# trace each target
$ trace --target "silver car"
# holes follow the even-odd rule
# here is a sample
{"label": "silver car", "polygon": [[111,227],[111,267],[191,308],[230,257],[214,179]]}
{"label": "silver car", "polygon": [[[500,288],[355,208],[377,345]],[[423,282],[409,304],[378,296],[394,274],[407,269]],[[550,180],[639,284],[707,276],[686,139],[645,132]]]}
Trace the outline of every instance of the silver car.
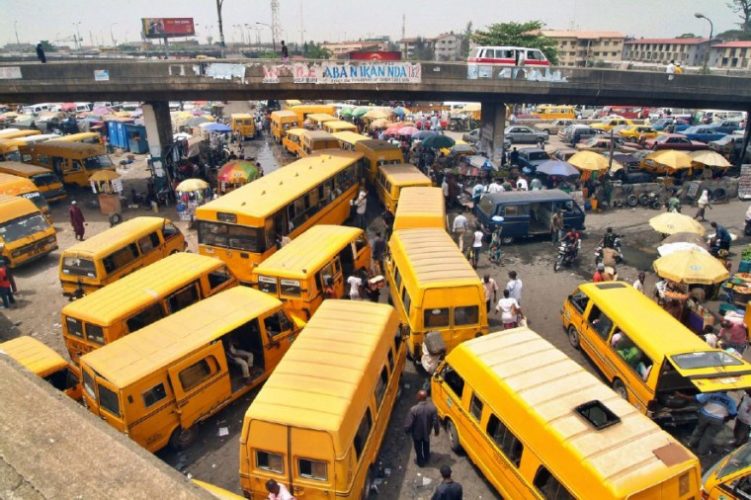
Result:
{"label": "silver car", "polygon": [[528,126],[517,125],[513,125],[506,128],[504,132],[505,138],[511,143],[531,143],[548,142],[549,134],[545,131],[536,130]]}

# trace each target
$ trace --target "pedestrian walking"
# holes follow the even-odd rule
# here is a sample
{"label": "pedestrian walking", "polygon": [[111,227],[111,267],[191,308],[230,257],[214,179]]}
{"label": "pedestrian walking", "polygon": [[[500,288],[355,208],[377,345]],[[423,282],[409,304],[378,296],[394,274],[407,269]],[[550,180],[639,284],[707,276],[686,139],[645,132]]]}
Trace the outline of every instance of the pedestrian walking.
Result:
{"label": "pedestrian walking", "polygon": [[501,321],[504,329],[513,328],[517,326],[518,318],[523,316],[522,310],[516,300],[510,297],[509,290],[504,288],[503,293],[503,298],[500,299],[496,307],[496,312],[501,313]]}
{"label": "pedestrian walking", "polygon": [[287,489],[283,484],[279,483],[273,479],[269,479],[265,484],[266,488],[269,493],[268,500],[295,500],[295,498]]}
{"label": "pedestrian walking", "polygon": [[36,51],[37,57],[40,62],[45,63],[47,62],[46,56],[42,43],[38,43],[36,47]]}
{"label": "pedestrian walking", "polygon": [[453,481],[452,476],[452,471],[449,465],[443,465],[440,469],[440,473],[442,477],[442,482],[440,483],[431,497],[431,500],[462,500],[463,496],[463,489],[460,483]]}
{"label": "pedestrian walking", "polygon": [[698,421],[694,430],[687,441],[688,446],[692,448],[696,447],[696,454],[701,457],[707,454],[710,450],[715,437],[723,428],[725,423],[735,418],[737,411],[737,407],[735,402],[725,391],[719,392],[697,394],[694,398],[685,395],[683,399],[694,399],[704,406],[698,410]]}
{"label": "pedestrian walking", "polygon": [[386,249],[386,240],[382,237],[381,232],[376,232],[376,236],[372,243],[372,267],[377,270],[376,272],[381,275],[385,274],[384,268],[384,264],[383,260],[385,255]]}
{"label": "pedestrian walking", "polygon": [[472,267],[477,268],[479,261],[479,256],[481,252],[482,248],[482,241],[484,237],[484,233],[480,229],[478,225],[475,230],[473,234],[473,238],[471,259]]}
{"label": "pedestrian walking", "polygon": [[12,282],[12,277],[5,259],[3,257],[0,261],[0,297],[3,303],[3,305],[6,309],[11,308],[11,306],[15,304],[15,300],[13,295],[14,289]]}
{"label": "pedestrian walking", "polygon": [[645,276],[645,272],[641,271],[640,271],[637,278],[633,283],[633,287],[637,290],[643,293],[644,293]]}
{"label": "pedestrian walking", "polygon": [[362,300],[361,288],[363,287],[363,280],[356,272],[347,278],[347,283],[349,287],[349,291],[348,293],[350,300]]}
{"label": "pedestrian walking", "polygon": [[367,209],[367,191],[363,187],[359,193],[357,198],[354,202],[356,214],[356,226],[364,230],[366,229],[366,220],[365,216]]}
{"label": "pedestrian walking", "polygon": [[694,219],[702,221],[705,221],[705,212],[707,208],[712,208],[709,198],[708,190],[703,190],[702,193],[697,201],[697,205],[698,209]]}
{"label": "pedestrian walking", "polygon": [[74,199],[71,203],[69,210],[70,221],[74,231],[75,238],[80,241],[83,241],[84,237],[85,229],[85,218],[82,212]]}
{"label": "pedestrian walking", "polygon": [[286,45],[284,40],[282,40],[281,43],[281,53],[282,59],[285,63],[289,61],[288,47]]}
{"label": "pedestrian walking", "polygon": [[563,222],[563,211],[558,211],[554,213],[551,219],[550,231],[551,233],[551,239],[554,244],[558,243],[560,241],[562,232],[564,227]]}
{"label": "pedestrian walking", "polygon": [[506,285],[506,288],[509,292],[510,297],[515,299],[520,306],[522,299],[523,281],[519,279],[516,271],[510,271],[508,274],[509,280]]}
{"label": "pedestrian walking", "polygon": [[494,304],[497,300],[497,294],[500,289],[497,283],[489,274],[485,274],[483,278],[483,282],[484,292],[486,303],[486,312],[490,314],[491,304],[491,300]]}
{"label": "pedestrian walking", "polygon": [[448,181],[448,176],[444,175],[441,185],[441,187],[445,202],[445,205],[447,209],[450,207],[450,189]]}
{"label": "pedestrian walking", "polygon": [[741,399],[738,407],[736,420],[734,430],[734,445],[738,447],[748,442],[751,429],[751,389],[746,389]]}
{"label": "pedestrian walking", "polygon": [[416,457],[416,462],[418,467],[422,467],[428,463],[430,458],[430,436],[431,428],[434,432],[435,436],[439,436],[439,423],[436,409],[432,402],[427,400],[427,393],[424,389],[417,392],[417,403],[411,407],[404,424],[404,432],[412,436]]}
{"label": "pedestrian walking", "polygon": [[666,72],[668,75],[668,80],[672,80],[674,79],[675,69],[676,71],[675,63],[672,59],[669,64],[666,67]]}
{"label": "pedestrian walking", "polygon": [[454,218],[452,225],[452,232],[457,242],[460,251],[463,252],[464,240],[464,236],[468,228],[468,221],[466,216],[462,212]]}
{"label": "pedestrian walking", "polygon": [[381,215],[381,219],[382,217],[385,227],[385,239],[388,241],[390,237],[393,230],[394,216],[387,208]]}

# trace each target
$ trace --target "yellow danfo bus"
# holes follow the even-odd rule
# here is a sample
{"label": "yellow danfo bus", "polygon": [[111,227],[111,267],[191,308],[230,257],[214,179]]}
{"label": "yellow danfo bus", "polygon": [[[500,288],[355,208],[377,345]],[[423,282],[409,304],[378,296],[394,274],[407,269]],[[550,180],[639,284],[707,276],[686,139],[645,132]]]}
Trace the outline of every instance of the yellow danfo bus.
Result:
{"label": "yellow danfo bus", "polygon": [[292,127],[294,128],[288,128],[282,139],[282,146],[285,151],[293,156],[302,157],[302,136],[307,130],[303,128]]}
{"label": "yellow danfo bus", "polygon": [[6,139],[0,138],[0,161],[11,161],[20,162],[22,159],[18,145],[13,139]]}
{"label": "yellow danfo bus", "polygon": [[319,113],[323,113],[334,116],[336,112],[335,106],[331,105],[313,104],[299,104],[287,108],[287,109],[296,113],[298,117],[298,123],[302,124],[310,114]]}
{"label": "yellow danfo bus", "polygon": [[312,113],[308,114],[305,121],[312,123],[316,129],[322,129],[324,123],[331,121],[338,121],[335,117],[330,114],[326,113]]}
{"label": "yellow danfo bus", "polygon": [[[345,280],[354,273],[370,267],[371,251],[369,243],[363,230],[355,227],[328,225],[313,226],[256,267],[254,271],[254,285],[259,289],[276,297],[283,301],[287,310],[308,320],[325,298],[341,298],[345,297]],[[325,297],[325,292],[328,285],[333,291],[332,296]]]}
{"label": "yellow danfo bus", "polygon": [[30,336],[21,336],[10,340],[0,343],[0,355],[6,355],[20,364],[28,370],[48,382],[54,387],[75,400],[81,400],[80,371],[66,361],[62,356],[40,341]]}
{"label": "yellow danfo bus", "polygon": [[32,165],[15,161],[2,161],[0,164],[0,173],[7,174],[28,179],[34,184],[42,195],[48,202],[61,200],[66,198],[67,194],[62,183],[57,175],[48,169],[36,165]]}
{"label": "yellow danfo bus", "polygon": [[391,164],[378,166],[375,183],[377,196],[386,209],[393,214],[396,210],[400,199],[400,194],[403,188],[410,187],[428,187],[432,186],[432,182],[430,178],[423,174],[416,166],[409,164]]}
{"label": "yellow danfo bus", "polygon": [[350,152],[336,152],[328,154],[319,154],[296,161],[196,209],[199,250],[200,254],[218,257],[226,263],[235,276],[243,283],[251,283],[253,268],[277,250],[283,238],[293,239],[315,224],[342,224],[350,215],[350,202],[357,196],[362,160],[362,154]]}
{"label": "yellow danfo bus", "polygon": [[355,151],[355,144],[361,141],[371,140],[369,137],[352,131],[345,131],[343,132],[335,132],[331,134],[338,140],[340,149],[347,151]]}
{"label": "yellow danfo bus", "polygon": [[233,113],[230,117],[230,125],[233,133],[245,138],[255,138],[257,134],[256,127],[256,122],[253,115],[246,113]]}
{"label": "yellow danfo bus", "polygon": [[431,394],[439,416],[446,427],[452,449],[457,452],[463,449],[502,497],[514,499],[635,499],[652,500],[671,499],[696,500],[700,498],[701,475],[699,460],[676,439],[640,413],[594,376],[534,332],[526,328],[515,328],[464,342],[455,348],[438,367],[433,377]]}
{"label": "yellow danfo bus", "polygon": [[440,187],[406,187],[400,191],[399,204],[396,209],[393,226],[393,230],[426,228],[447,229],[447,219],[445,207],[445,200]]}
{"label": "yellow danfo bus", "polygon": [[327,121],[323,123],[323,130],[332,134],[340,132],[350,131],[356,133],[358,128],[352,123],[346,121],[340,120],[333,120],[331,121]]}
{"label": "yellow danfo bus", "polygon": [[299,155],[301,157],[306,157],[326,149],[339,149],[339,144],[336,138],[332,135],[326,132],[319,130],[305,130],[301,135],[301,151]]}
{"label": "yellow danfo bus", "polygon": [[576,111],[574,107],[569,105],[541,105],[536,107],[535,111],[531,114],[535,117],[544,120],[567,119],[576,119]]}
{"label": "yellow danfo bus", "polygon": [[253,401],[245,414],[240,441],[240,485],[248,498],[266,498],[265,482],[271,478],[284,485],[296,498],[313,500],[322,499],[367,499],[375,477],[377,457],[396,398],[405,361],[404,344],[398,334],[398,318],[393,308],[387,305],[361,301],[326,300],[316,312]]}
{"label": "yellow danfo bus", "polygon": [[235,286],[238,282],[227,269],[224,263],[218,259],[185,252],[178,252],[130,274],[62,308],[62,329],[63,339],[71,359],[76,363],[80,356],[142,328],[223,290]]}
{"label": "yellow danfo bus", "polygon": [[0,172],[0,195],[15,196],[23,197],[33,202],[36,207],[49,218],[50,216],[50,210],[47,200],[40,192],[36,185],[28,178]]}
{"label": "yellow danfo bus", "polygon": [[8,261],[11,268],[15,268],[23,264],[42,257],[58,248],[55,229],[41,211],[29,200],[21,197],[0,195],[0,254]]}
{"label": "yellow danfo bus", "polygon": [[37,135],[41,135],[41,131],[28,129],[21,130],[0,130],[0,138],[5,139],[15,139],[27,137]]}
{"label": "yellow danfo bus", "polygon": [[96,132],[81,132],[77,133],[65,135],[55,140],[65,142],[78,142],[90,144],[103,144],[103,139],[102,135]]}
{"label": "yellow danfo bus", "polygon": [[270,127],[272,135],[277,143],[281,143],[288,129],[300,127],[300,124],[297,113],[289,110],[273,111],[270,116]]}
{"label": "yellow danfo bus", "polygon": [[103,144],[90,144],[78,142],[68,142],[56,140],[52,140],[20,147],[24,161],[50,169],[60,176],[65,183],[76,185],[89,188],[89,178],[93,172],[100,170],[110,170],[114,172],[115,168]]}
{"label": "yellow danfo bus", "polygon": [[363,153],[367,161],[368,165],[367,175],[369,182],[374,184],[378,166],[388,164],[398,164],[405,163],[401,149],[397,146],[386,141],[381,140],[369,139],[370,140],[360,141],[355,144],[355,151]]}

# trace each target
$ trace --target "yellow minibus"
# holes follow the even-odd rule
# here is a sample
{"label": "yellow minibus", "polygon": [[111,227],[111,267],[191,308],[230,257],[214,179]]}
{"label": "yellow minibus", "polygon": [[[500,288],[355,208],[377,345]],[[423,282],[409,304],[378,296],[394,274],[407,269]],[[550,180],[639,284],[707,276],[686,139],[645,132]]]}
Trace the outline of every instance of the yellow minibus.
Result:
{"label": "yellow minibus", "polygon": [[25,177],[0,172],[0,195],[17,196],[25,198],[31,201],[45,216],[50,217],[50,210],[47,200],[40,192],[36,185],[29,179]]}
{"label": "yellow minibus", "polygon": [[21,336],[10,340],[0,343],[0,355],[5,355],[14,360],[31,372],[50,383],[55,388],[63,392],[76,401],[81,399],[80,372],[59,354],[39,340],[30,336]]}
{"label": "yellow minibus", "polygon": [[232,113],[230,116],[230,125],[233,133],[243,138],[255,138],[257,133],[256,128],[256,122],[253,115],[246,113]]}
{"label": "yellow minibus", "polygon": [[169,444],[176,449],[185,449],[197,438],[197,424],[216,413],[262,383],[274,369],[287,351],[299,328],[285,313],[280,302],[267,294],[245,287],[234,287],[206,299],[85,355],[80,358],[85,406],[92,412],[148,450],[154,452]]}
{"label": "yellow minibus", "polygon": [[533,117],[544,120],[567,119],[576,119],[576,111],[573,106],[565,105],[539,105],[532,114]]}
{"label": "yellow minibus", "polygon": [[0,138],[5,139],[16,139],[38,135],[42,135],[40,130],[24,129],[20,130],[16,129],[17,130],[6,130],[4,131],[0,130]]}
{"label": "yellow minibus", "polygon": [[311,113],[306,116],[305,121],[309,122],[317,129],[322,129],[324,123],[331,121],[338,121],[335,117],[330,114],[326,113]]}
{"label": "yellow minibus", "polygon": [[284,150],[291,155],[298,157],[302,157],[302,136],[306,131],[306,129],[300,128],[288,128],[282,139],[282,145]]}
{"label": "yellow minibus", "polygon": [[23,264],[42,257],[50,253],[58,248],[55,229],[41,211],[29,200],[21,197],[0,195],[0,255],[5,258],[11,268],[15,268]]}
{"label": "yellow minibus", "polygon": [[402,189],[399,198],[399,204],[396,209],[393,226],[393,230],[427,228],[447,229],[447,219],[444,199],[441,188],[435,187],[407,187]]}
{"label": "yellow minibus", "polygon": [[22,158],[17,143],[12,139],[4,139],[0,138],[0,161],[13,161],[20,162]]}
{"label": "yellow minibus", "polygon": [[362,301],[326,300],[315,313],[246,411],[240,441],[240,484],[247,498],[263,498],[267,496],[265,481],[272,479],[285,486],[297,499],[367,499],[376,474],[378,455],[395,402],[405,361],[404,344],[398,334],[398,318],[393,308],[388,305]]}
{"label": "yellow minibus", "polygon": [[83,187],[89,187],[89,178],[92,173],[99,170],[116,170],[105,150],[105,146],[101,144],[92,144],[53,140],[28,145],[20,147],[24,162],[35,164],[53,170],[66,183],[73,184]]}
{"label": "yellow minibus", "polygon": [[287,109],[296,113],[298,117],[298,123],[302,124],[310,114],[319,113],[324,113],[330,115],[335,115],[335,106],[331,105],[311,104],[301,104],[288,107]]}
{"label": "yellow minibus", "polygon": [[331,134],[338,140],[340,149],[347,151],[354,151],[356,143],[361,141],[370,140],[369,137],[355,132],[349,131],[342,132],[335,132]]}
{"label": "yellow minibus", "polygon": [[167,255],[185,250],[187,246],[184,236],[178,228],[167,219],[156,217],[136,217],[104,231],[63,251],[60,258],[59,275],[64,296],[71,298],[79,298],[121,278],[126,275],[159,260]]}
{"label": "yellow minibus", "polygon": [[672,499],[699,500],[701,474],[699,460],[675,438],[637,411],[594,376],[533,331],[522,326],[464,342],[454,349],[438,367],[431,381],[431,395],[441,421],[445,424],[452,450],[463,450],[503,498],[524,499]]}
{"label": "yellow minibus", "polygon": [[488,333],[488,323],[483,286],[480,278],[445,230],[428,228],[424,229],[406,229],[394,231],[388,243],[390,255],[386,262],[386,276],[390,290],[390,299],[399,313],[403,326],[409,334],[407,343],[410,356],[415,360],[420,359],[422,339],[425,334],[432,331],[440,331],[448,352],[461,342]]}
{"label": "yellow minibus", "polygon": [[728,454],[713,465],[705,472],[702,481],[702,498],[708,500],[748,500],[751,496],[751,443],[746,443]]}
{"label": "yellow minibus", "polygon": [[378,166],[388,164],[398,164],[405,163],[401,149],[397,146],[389,142],[381,140],[369,139],[370,140],[358,141],[355,145],[355,150],[364,154],[368,164],[368,180],[374,184]]}
{"label": "yellow minibus", "polygon": [[277,143],[282,143],[282,140],[288,129],[293,128],[300,127],[301,122],[299,122],[297,113],[287,110],[273,111],[270,116],[270,128],[272,135]]}
{"label": "yellow minibus", "polygon": [[103,143],[103,138],[101,134],[97,132],[81,132],[77,133],[65,135],[55,140],[65,142],[78,142],[97,145]]}
{"label": "yellow minibus", "polygon": [[326,132],[319,130],[309,131],[311,130],[306,130],[301,135],[301,148],[300,157],[308,157],[316,152],[328,149],[339,149],[339,143],[334,136]]}
{"label": "yellow minibus", "polygon": [[333,120],[324,122],[322,127],[324,131],[333,134],[341,132],[349,131],[355,133],[357,132],[357,127],[352,123],[346,121],[340,120]]}
{"label": "yellow minibus", "polygon": [[46,200],[48,202],[61,200],[66,198],[67,194],[64,189],[63,184],[55,173],[43,167],[28,164],[15,161],[0,161],[0,173],[7,174],[28,179],[33,183]]}
{"label": "yellow minibus", "polygon": [[233,191],[196,209],[199,251],[203,255],[215,256],[223,260],[242,283],[252,283],[252,269],[276,251],[284,239],[294,239],[316,224],[341,224],[349,217],[351,201],[357,196],[361,167],[362,154],[338,151],[330,154],[321,154],[301,159]]}
{"label": "yellow minibus", "polygon": [[647,296],[623,281],[581,284],[565,301],[562,308],[562,322],[571,345],[582,350],[604,376],[616,392],[662,426],[674,427],[694,423],[697,418],[698,402],[687,402],[680,396],[701,393],[751,388],[751,363],[720,350],[712,348]]}
{"label": "yellow minibus", "polygon": [[[370,267],[371,251],[369,243],[363,230],[353,227],[330,225],[315,225],[254,268],[254,285],[260,290],[279,298],[285,305],[285,309],[308,320],[325,298],[345,298],[346,278],[362,270],[366,270]],[[326,291],[327,287],[334,291],[327,296]]]}
{"label": "yellow minibus", "polygon": [[428,187],[432,186],[432,182],[430,178],[423,174],[416,166],[409,164],[391,164],[378,166],[375,183],[376,193],[381,202],[387,210],[393,214],[396,211],[402,189],[408,187]]}
{"label": "yellow minibus", "polygon": [[178,252],[132,273],[84,297],[65,306],[62,310],[62,330],[63,338],[71,360],[77,363],[80,356],[142,328],[223,290],[235,286],[238,282],[219,259],[183,252]]}

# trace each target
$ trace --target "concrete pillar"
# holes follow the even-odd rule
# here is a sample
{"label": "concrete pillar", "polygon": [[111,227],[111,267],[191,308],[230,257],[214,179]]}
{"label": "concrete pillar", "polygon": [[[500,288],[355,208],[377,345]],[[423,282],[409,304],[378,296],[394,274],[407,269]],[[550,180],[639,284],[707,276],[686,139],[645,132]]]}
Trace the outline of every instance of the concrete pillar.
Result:
{"label": "concrete pillar", "polygon": [[490,159],[500,165],[501,159],[503,152],[504,134],[504,130],[506,126],[506,109],[505,104],[494,102],[481,102],[481,109],[480,140],[480,150],[486,153]]}
{"label": "concrete pillar", "polygon": [[746,111],[746,115],[744,137],[742,148],[737,161],[737,166],[741,167],[743,164],[747,149],[749,145],[749,141],[751,140],[751,109]]}
{"label": "concrete pillar", "polygon": [[151,155],[150,166],[153,170],[154,187],[157,193],[170,189],[171,181],[164,156],[169,154],[173,138],[169,103],[165,101],[155,101],[142,104],[143,115],[150,155]]}

